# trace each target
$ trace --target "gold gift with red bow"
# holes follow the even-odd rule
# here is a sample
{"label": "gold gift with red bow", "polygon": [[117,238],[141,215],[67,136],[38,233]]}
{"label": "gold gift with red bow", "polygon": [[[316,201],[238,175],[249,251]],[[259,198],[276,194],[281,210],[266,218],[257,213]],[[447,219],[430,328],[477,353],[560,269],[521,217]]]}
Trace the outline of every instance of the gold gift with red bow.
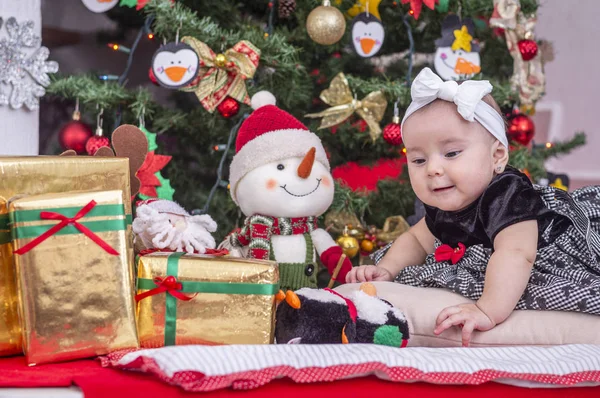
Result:
{"label": "gold gift with red bow", "polygon": [[152,348],[170,345],[201,344],[210,345],[233,344],[271,344],[274,337],[275,296],[279,289],[279,275],[277,263],[269,261],[168,252],[157,252],[140,256],[138,260],[137,320],[141,348]]}
{"label": "gold gift with red bow", "polygon": [[182,88],[183,91],[194,92],[205,109],[212,113],[223,100],[228,96],[240,102],[250,105],[250,99],[246,87],[246,81],[254,76],[260,60],[260,50],[248,41],[243,40],[235,44],[232,48],[228,49],[223,53],[217,54],[206,44],[190,36],[182,37],[183,42],[191,46],[200,58],[198,75],[189,86]]}
{"label": "gold gift with red bow", "polygon": [[130,258],[131,245],[127,236],[127,222],[122,190],[30,195],[11,201],[9,205],[14,260],[20,309],[24,351],[28,365],[77,359],[102,355],[115,350],[138,347],[133,291],[133,270]]}

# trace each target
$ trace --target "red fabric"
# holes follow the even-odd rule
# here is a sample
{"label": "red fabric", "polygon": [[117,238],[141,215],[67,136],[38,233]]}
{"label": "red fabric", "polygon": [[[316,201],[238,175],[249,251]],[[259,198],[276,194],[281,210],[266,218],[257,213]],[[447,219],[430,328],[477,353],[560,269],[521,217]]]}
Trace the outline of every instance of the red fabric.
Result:
{"label": "red fabric", "polygon": [[81,388],[85,398],[106,398],[156,397],[169,398],[197,396],[202,398],[231,397],[249,398],[268,397],[305,398],[310,395],[345,398],[362,395],[366,391],[374,395],[383,396],[396,396],[422,398],[456,397],[469,398],[504,398],[508,396],[512,398],[563,398],[567,396],[571,398],[596,398],[600,392],[600,387],[587,387],[564,389],[528,389],[493,383],[488,383],[476,386],[459,386],[437,385],[422,383],[394,383],[381,380],[374,377],[360,378],[326,383],[296,384],[288,379],[276,380],[260,388],[240,391],[227,389],[202,394],[186,392],[175,386],[171,386],[144,374],[101,367],[99,362],[92,360],[85,360],[60,364],[54,364],[26,367],[24,357],[0,358],[0,387],[66,387],[74,384]]}
{"label": "red fabric", "polygon": [[368,191],[372,191],[376,190],[378,181],[389,178],[393,179],[399,177],[402,173],[403,166],[406,164],[406,157],[394,159],[382,159],[378,161],[373,165],[360,165],[355,162],[349,162],[343,165],[337,167],[332,170],[332,175],[335,179],[340,181],[355,191],[365,189]]}
{"label": "red fabric", "polygon": [[272,131],[292,129],[307,130],[309,129],[293,116],[274,105],[264,105],[257,109],[244,121],[239,130],[236,141],[236,153],[240,151],[243,146],[248,142],[261,135]]}
{"label": "red fabric", "polygon": [[331,289],[327,288],[323,289],[343,299],[346,303],[348,308],[349,314],[353,322],[356,323],[357,317],[357,310],[355,304],[349,299],[345,297],[339,293]]}

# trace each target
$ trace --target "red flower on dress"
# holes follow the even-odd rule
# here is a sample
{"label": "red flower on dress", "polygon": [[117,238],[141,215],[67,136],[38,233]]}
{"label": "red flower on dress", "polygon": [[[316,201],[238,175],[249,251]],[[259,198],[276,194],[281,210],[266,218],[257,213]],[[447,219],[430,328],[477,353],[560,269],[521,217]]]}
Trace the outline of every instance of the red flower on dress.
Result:
{"label": "red flower on dress", "polygon": [[459,242],[457,248],[453,248],[449,245],[445,244],[438,247],[435,251],[435,260],[438,262],[446,261],[450,260],[452,264],[456,264],[464,256],[466,249],[465,245]]}

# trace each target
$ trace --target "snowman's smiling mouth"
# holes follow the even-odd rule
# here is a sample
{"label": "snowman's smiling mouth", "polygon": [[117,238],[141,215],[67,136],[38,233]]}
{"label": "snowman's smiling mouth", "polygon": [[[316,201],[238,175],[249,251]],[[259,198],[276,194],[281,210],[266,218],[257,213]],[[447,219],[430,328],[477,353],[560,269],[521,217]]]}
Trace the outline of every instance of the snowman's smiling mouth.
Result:
{"label": "snowman's smiling mouth", "polygon": [[317,178],[317,186],[311,191],[307,193],[303,194],[295,194],[291,192],[286,188],[287,186],[287,184],[280,186],[282,188],[290,195],[296,197],[302,197],[307,196],[311,194],[316,191],[319,187],[322,179]]}

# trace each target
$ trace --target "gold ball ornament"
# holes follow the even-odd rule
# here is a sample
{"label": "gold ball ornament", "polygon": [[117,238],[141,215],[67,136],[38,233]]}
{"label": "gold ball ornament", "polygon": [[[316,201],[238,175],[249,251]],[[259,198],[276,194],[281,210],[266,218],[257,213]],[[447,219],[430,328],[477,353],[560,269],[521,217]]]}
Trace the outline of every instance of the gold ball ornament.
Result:
{"label": "gold ball ornament", "polygon": [[227,59],[225,55],[220,53],[221,54],[217,54],[215,58],[215,63],[217,66],[217,67],[221,68],[225,67],[226,63],[227,63]]}
{"label": "gold ball ornament", "polygon": [[323,5],[316,8],[309,14],[306,23],[306,29],[311,39],[317,43],[323,45],[331,45],[339,41],[345,33],[346,23],[344,16],[339,10],[339,9],[330,5],[330,1],[327,0],[323,1]]}
{"label": "gold ball ornament", "polygon": [[343,234],[343,235],[337,238],[336,242],[342,249],[344,253],[347,257],[352,258],[358,254],[359,250],[359,243],[357,239],[353,237],[349,236],[346,229]]}

